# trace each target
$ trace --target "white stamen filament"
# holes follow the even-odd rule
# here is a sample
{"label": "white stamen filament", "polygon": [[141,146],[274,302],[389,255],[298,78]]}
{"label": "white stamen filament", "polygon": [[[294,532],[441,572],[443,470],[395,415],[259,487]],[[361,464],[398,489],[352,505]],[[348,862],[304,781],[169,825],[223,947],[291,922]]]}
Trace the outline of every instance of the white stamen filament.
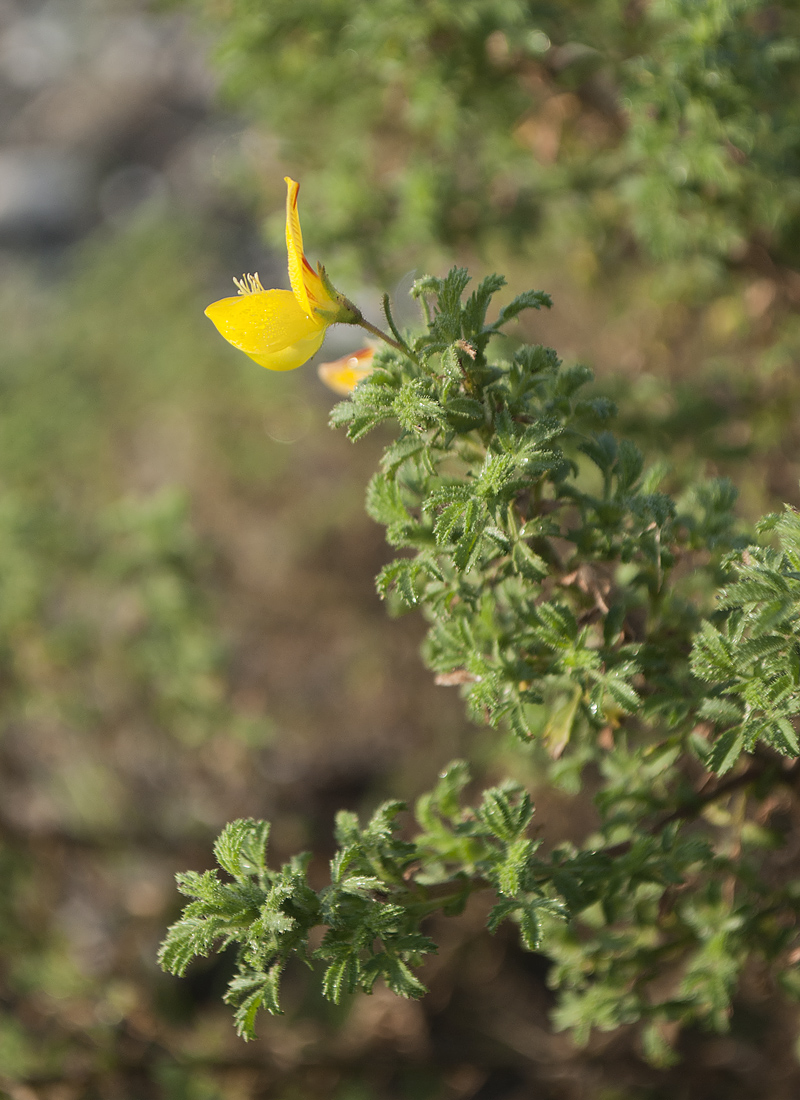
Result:
{"label": "white stamen filament", "polygon": [[258,273],[253,274],[243,274],[241,279],[234,277],[233,282],[237,287],[239,295],[246,295],[265,291],[263,290]]}

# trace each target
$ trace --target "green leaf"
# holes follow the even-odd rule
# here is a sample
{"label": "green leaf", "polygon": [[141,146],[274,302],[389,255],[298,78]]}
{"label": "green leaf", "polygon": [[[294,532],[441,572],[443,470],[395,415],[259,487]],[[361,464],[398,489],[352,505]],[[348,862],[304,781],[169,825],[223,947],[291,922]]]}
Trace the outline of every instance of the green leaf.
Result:
{"label": "green leaf", "polygon": [[603,686],[614,701],[622,710],[628,713],[635,713],[641,708],[641,700],[634,688],[624,680],[609,674],[603,681]]}
{"label": "green leaf", "polygon": [[339,1004],[346,993],[353,993],[358,986],[359,976],[359,963],[354,951],[348,950],[330,963],[325,972],[322,985],[323,995],[335,1004]]}
{"label": "green leaf", "polygon": [[741,723],[742,717],[742,706],[728,697],[718,697],[716,698],[707,698],[702,701],[699,710],[700,716],[720,725],[729,725]]}
{"label": "green leaf", "polygon": [[266,851],[270,830],[270,822],[251,819],[240,819],[227,825],[214,844],[214,853],[219,865],[238,881],[250,876],[261,874],[266,870]]}
{"label": "green leaf", "polygon": [[234,1016],[237,1034],[247,1041],[255,1038],[255,1020],[259,1009],[263,1007],[272,1015],[282,1015],[279,1000],[280,967],[274,966],[266,973],[246,973],[231,980],[224,1000],[228,1003],[237,1006]]}
{"label": "green leaf", "polygon": [[484,325],[487,308],[494,294],[506,285],[506,279],[501,275],[493,274],[484,278],[465,304],[463,308],[464,326],[467,335],[476,335],[480,333]]}
{"label": "green leaf", "polygon": [[515,571],[528,580],[535,582],[540,581],[549,574],[548,564],[524,542],[519,541],[514,543],[512,550],[512,560]]}
{"label": "green leaf", "polygon": [[394,475],[399,467],[409,459],[419,456],[427,447],[426,441],[415,434],[403,434],[399,439],[389,445],[381,460],[381,465],[384,473]]}
{"label": "green leaf", "polygon": [[492,934],[496,932],[500,925],[513,914],[519,910],[519,901],[513,897],[501,898],[492,908],[489,913],[486,922],[488,931]]}
{"label": "green leaf", "polygon": [[386,887],[382,879],[375,876],[363,875],[354,875],[342,880],[339,884],[339,887],[343,892],[366,898],[369,898],[375,891],[384,892]]}
{"label": "green leaf", "polygon": [[522,942],[527,950],[533,952],[538,951],[541,945],[541,927],[536,907],[529,904],[521,907],[519,923]]}
{"label": "green leaf", "polygon": [[527,828],[533,816],[533,805],[527,792],[517,784],[510,782],[504,786],[489,788],[484,793],[482,802],[478,812],[481,819],[496,837],[507,842],[515,842]]}
{"label": "green leaf", "polygon": [[463,760],[456,760],[450,762],[440,774],[438,781],[432,793],[432,803],[440,814],[451,820],[458,818],[461,814],[460,798],[470,779],[469,765]]}
{"label": "green leaf", "polygon": [[450,398],[444,406],[444,413],[450,425],[459,432],[467,432],[483,424],[485,417],[485,410],[481,403],[472,398],[462,396]]}
{"label": "green leaf", "polygon": [[551,308],[552,302],[550,295],[544,292],[531,290],[517,296],[506,306],[501,309],[497,320],[492,327],[493,331],[499,329],[526,309],[532,309]]}
{"label": "green leaf", "polygon": [[707,759],[707,766],[716,773],[721,775],[730,770],[737,761],[744,748],[744,738],[740,727],[723,733],[717,738]]}
{"label": "green leaf", "polygon": [[786,755],[796,756],[800,755],[800,744],[798,741],[797,733],[789,720],[785,718],[778,718],[775,723],[775,731],[773,735],[772,742],[779,751]]}
{"label": "green leaf", "polygon": [[338,428],[348,426],[354,418],[355,410],[354,403],[350,400],[346,400],[336,404],[331,410],[329,423],[332,428]]}
{"label": "green leaf", "polygon": [[692,671],[703,680],[710,681],[729,678],[735,671],[735,666],[727,643],[719,631],[709,622],[703,622],[700,632],[695,638],[692,655]]}
{"label": "green leaf", "polygon": [[580,444],[579,449],[590,458],[601,471],[605,474],[611,473],[617,461],[618,455],[618,446],[616,438],[609,432],[604,432]]}
{"label": "green leaf", "polygon": [[213,928],[205,917],[183,918],[170,927],[158,953],[159,965],[168,972],[178,976],[183,975],[192,959],[199,955],[206,956],[210,951],[216,937],[210,934]]}
{"label": "green leaf", "polygon": [[536,608],[535,612],[541,626],[541,634],[545,643],[556,649],[570,648],[577,637],[578,629],[576,620],[570,609],[563,604],[549,603],[541,603]]}
{"label": "green leaf", "polygon": [[643,467],[643,456],[639,448],[624,438],[620,443],[615,473],[619,490],[625,491],[631,489],[641,474]]}
{"label": "green leaf", "polygon": [[513,897],[518,895],[524,881],[528,865],[533,849],[533,842],[529,839],[520,837],[507,847],[505,858],[496,871],[496,880],[499,891],[502,895]]}
{"label": "green leaf", "polygon": [[437,307],[439,312],[445,316],[449,316],[460,312],[460,299],[471,279],[466,268],[453,267],[439,285],[437,299]]}
{"label": "green leaf", "polygon": [[344,847],[348,845],[358,845],[361,840],[361,831],[358,817],[353,811],[342,810],[337,812],[335,820],[335,835],[337,843]]}
{"label": "green leaf", "polygon": [[387,984],[394,993],[405,998],[418,998],[424,996],[428,992],[425,986],[401,959],[386,955],[383,962],[383,972]]}
{"label": "green leaf", "polygon": [[371,480],[367,489],[366,510],[372,519],[387,526],[394,523],[407,523],[411,517],[402,499],[400,488],[395,479],[384,474],[375,474]]}
{"label": "green leaf", "polygon": [[415,607],[419,601],[419,594],[417,584],[418,580],[424,576],[425,570],[419,562],[412,559],[397,559],[383,567],[378,576],[376,584],[379,595],[384,599],[394,590],[407,608]]}

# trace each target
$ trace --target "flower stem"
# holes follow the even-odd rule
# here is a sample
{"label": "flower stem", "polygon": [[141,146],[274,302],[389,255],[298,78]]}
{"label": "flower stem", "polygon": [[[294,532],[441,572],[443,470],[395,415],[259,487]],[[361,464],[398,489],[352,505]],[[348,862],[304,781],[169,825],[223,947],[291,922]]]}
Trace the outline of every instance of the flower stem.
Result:
{"label": "flower stem", "polygon": [[382,331],[362,317],[360,321],[355,322],[361,327],[373,335],[378,337],[394,348],[408,355],[408,348]]}

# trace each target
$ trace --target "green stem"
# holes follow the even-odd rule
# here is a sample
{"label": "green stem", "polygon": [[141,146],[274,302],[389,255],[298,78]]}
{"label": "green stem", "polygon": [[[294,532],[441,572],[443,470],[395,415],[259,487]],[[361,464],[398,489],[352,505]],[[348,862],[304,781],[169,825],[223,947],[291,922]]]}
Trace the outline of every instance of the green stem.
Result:
{"label": "green stem", "polygon": [[383,311],[390,329],[395,339],[400,342],[407,352],[409,350],[404,340],[395,323],[392,315],[390,301],[388,293],[384,293],[382,300]]}
{"label": "green stem", "polygon": [[[420,919],[446,906],[451,902],[459,901],[477,891],[493,888],[490,883],[479,877],[462,882],[459,889],[454,891],[450,889],[451,883],[441,884],[444,889],[442,893],[437,893],[422,900],[412,900],[406,904],[406,908],[413,911],[419,915]],[[428,887],[426,892],[434,892],[436,888]]]}
{"label": "green stem", "polygon": [[391,346],[407,355],[409,350],[402,344],[392,338],[362,317],[357,323],[361,327],[373,335],[381,339]]}

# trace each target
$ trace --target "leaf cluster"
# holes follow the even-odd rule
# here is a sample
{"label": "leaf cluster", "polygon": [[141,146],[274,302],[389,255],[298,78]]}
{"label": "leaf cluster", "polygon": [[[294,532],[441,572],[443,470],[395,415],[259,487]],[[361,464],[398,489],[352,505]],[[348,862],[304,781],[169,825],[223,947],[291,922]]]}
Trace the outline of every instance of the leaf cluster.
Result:
{"label": "leaf cluster", "polygon": [[720,774],[733,766],[743,750],[751,753],[759,739],[784,755],[799,756],[800,750],[793,721],[800,710],[800,518],[788,507],[784,514],[766,517],[759,526],[762,535],[776,535],[780,549],[755,546],[731,561],[734,579],[719,591],[718,606],[724,615],[724,622],[705,621],[694,645],[692,665],[695,676],[712,686],[699,711],[724,731],[714,744],[707,764]]}
{"label": "leaf cluster", "polygon": [[[647,1057],[668,1062],[676,1025],[693,1023],[724,1030],[742,969],[757,956],[785,980],[796,946],[798,891],[763,858],[781,839],[768,827],[770,800],[793,782],[797,742],[800,521],[790,510],[761,524],[758,543],[749,544],[734,519],[735,492],[726,481],[698,482],[667,493],[664,468],[647,468],[640,450],[611,431],[614,407],[589,389],[592,373],[580,366],[564,369],[550,348],[505,345],[504,327],[523,310],[548,306],[547,295],[527,292],[496,312],[491,301],[504,282],[493,275],[468,294],[469,276],[457,267],[444,278],[424,278],[413,287],[429,322],[423,334],[403,336],[386,314],[402,348],[379,351],[374,370],[332,414],[354,441],[387,421],[396,432],[369,487],[366,506],[400,554],[378,576],[378,590],[397,610],[420,609],[430,622],[423,655],[442,685],[459,685],[474,719],[508,728],[553,782],[574,793],[593,775],[597,821],[579,844],[557,843],[544,854],[531,831],[531,795],[515,781],[494,786],[472,810],[461,802],[469,777],[464,763],[453,764],[415,808],[418,831],[399,830],[400,803],[381,806],[364,829],[353,814],[340,814],[329,884],[316,893],[307,882],[305,856],[272,873],[259,857],[237,854],[264,826],[238,822],[217,853],[234,882],[222,884],[214,872],[181,880],[194,900],[168,935],[162,961],[175,972],[217,944],[237,943],[239,972],[229,991],[241,1033],[250,1035],[258,1006],[278,1011],[278,978],[290,955],[325,964],[323,991],[332,1001],[381,980],[402,996],[419,996],[425,989],[417,970],[434,945],[423,928],[429,914],[457,914],[476,890],[493,893],[488,930],[509,919],[518,924],[522,944],[553,959],[552,982],[560,992],[556,1021],[584,1040],[592,1029],[638,1024]],[[325,928],[321,944],[312,951],[308,935],[317,924]]]}
{"label": "leaf cluster", "polygon": [[[229,823],[214,845],[222,880],[218,871],[188,872],[178,876],[179,890],[192,899],[163,942],[158,959],[167,971],[181,976],[192,959],[236,944],[236,971],[224,999],[235,1007],[236,1031],[245,1038],[254,1038],[254,1020],[260,1008],[280,1014],[280,978],[289,959],[296,956],[311,967],[323,962],[322,994],[335,1003],[359,989],[369,994],[380,977],[396,995],[419,998],[427,990],[415,972],[426,954],[437,950],[434,942],[420,931],[420,921],[439,908],[450,914],[460,911],[473,890],[493,885],[499,898],[488,919],[493,932],[506,917],[518,920],[525,944],[533,951],[539,943],[539,913],[561,914],[562,907],[537,882],[532,858],[536,845],[525,836],[533,811],[528,795],[513,784],[487,790],[477,812],[462,809],[458,798],[469,777],[465,763],[456,761],[443,775],[436,789],[418,802],[417,817],[422,830],[412,843],[398,837],[398,815],[406,806],[394,800],[379,807],[363,829],[355,814],[343,811],[337,816],[336,835],[339,847],[330,864],[330,883],[317,893],[308,885],[308,853],[295,857],[276,872],[265,863],[270,824],[250,819]],[[326,929],[319,946],[311,947],[310,936],[319,925]]]}
{"label": "leaf cluster", "polygon": [[[426,661],[444,681],[463,683],[472,716],[496,724],[503,718],[522,739],[541,734],[559,755],[574,732],[600,730],[625,714],[663,707],[663,699],[636,687],[669,678],[677,700],[676,677],[687,704],[692,692],[686,659],[699,612],[670,581],[676,562],[713,542],[715,554],[703,564],[711,592],[722,554],[736,543],[731,511],[735,497],[722,482],[697,485],[681,504],[659,489],[662,469],[646,471],[640,449],[606,429],[615,409],[605,398],[585,395],[592,372],[580,365],[564,370],[552,349],[520,346],[507,361],[487,360],[487,346],[522,309],[547,306],[547,297],[533,292],[516,298],[488,324],[488,295],[501,288],[496,276],[486,280],[462,303],[467,273],[455,268],[444,280],[422,280],[413,291],[418,297],[436,296],[428,332],[411,343],[408,356],[380,351],[377,369],[332,416],[355,440],[385,420],[394,420],[402,429],[368,488],[367,510],[386,527],[389,542],[403,551],[378,577],[379,592],[401,608],[421,607],[433,622],[425,648]],[[684,661],[666,666],[664,652],[683,650]]]}

